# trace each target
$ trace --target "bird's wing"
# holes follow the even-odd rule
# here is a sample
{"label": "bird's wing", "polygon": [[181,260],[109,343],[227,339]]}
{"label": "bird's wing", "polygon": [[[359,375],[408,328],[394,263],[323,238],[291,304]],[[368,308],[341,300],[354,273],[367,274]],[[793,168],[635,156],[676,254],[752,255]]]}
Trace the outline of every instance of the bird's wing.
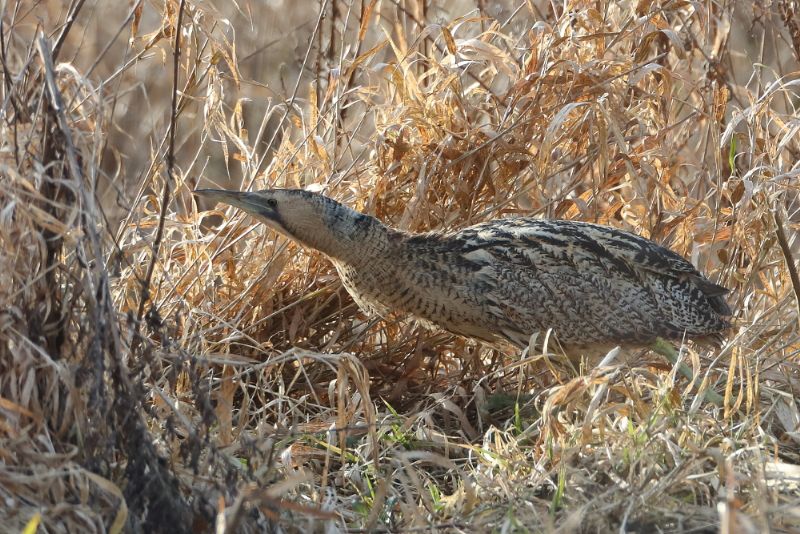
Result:
{"label": "bird's wing", "polygon": [[617,258],[635,270],[649,272],[666,277],[689,282],[704,294],[712,308],[721,315],[730,315],[731,311],[723,297],[729,292],[726,288],[712,282],[697,270],[692,263],[676,253],[651,241],[631,233],[595,224],[563,221],[567,232],[575,234],[583,233],[588,246],[593,246],[589,241],[594,241],[609,254]]}
{"label": "bird's wing", "polygon": [[695,268],[693,264],[678,254],[649,240],[637,235],[610,227],[584,222],[561,220],[543,220],[527,218],[516,218],[493,221],[467,229],[479,232],[493,229],[498,234],[503,234],[508,241],[515,242],[519,246],[541,246],[557,254],[561,253],[568,254],[577,247],[582,253],[593,254],[598,258],[622,270],[644,271],[675,278],[688,279],[709,297],[721,296],[729,293],[727,289],[708,280]]}
{"label": "bird's wing", "polygon": [[608,338],[634,341],[660,335],[673,336],[686,329],[686,324],[671,319],[681,317],[685,309],[664,311],[665,305],[674,309],[676,303],[663,301],[672,289],[669,285],[691,283],[712,300],[719,300],[715,308],[727,308],[720,295],[723,289],[709,282],[688,262],[675,253],[633,234],[597,225],[573,222],[518,218],[493,221],[477,225],[453,234],[462,244],[462,257],[483,266],[475,271],[475,277],[487,283],[486,297],[494,309],[501,310],[500,316],[508,319],[506,338],[515,338],[518,344],[534,330],[556,328],[563,342],[592,342]]}

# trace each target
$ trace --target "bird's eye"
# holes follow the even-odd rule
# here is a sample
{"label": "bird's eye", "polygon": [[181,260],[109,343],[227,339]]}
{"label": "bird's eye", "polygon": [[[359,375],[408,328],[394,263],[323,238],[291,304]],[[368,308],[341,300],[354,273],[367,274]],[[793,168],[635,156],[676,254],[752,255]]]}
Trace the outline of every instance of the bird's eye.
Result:
{"label": "bird's eye", "polygon": [[277,208],[277,200],[273,198],[270,198],[266,200],[266,204],[269,208],[273,209]]}

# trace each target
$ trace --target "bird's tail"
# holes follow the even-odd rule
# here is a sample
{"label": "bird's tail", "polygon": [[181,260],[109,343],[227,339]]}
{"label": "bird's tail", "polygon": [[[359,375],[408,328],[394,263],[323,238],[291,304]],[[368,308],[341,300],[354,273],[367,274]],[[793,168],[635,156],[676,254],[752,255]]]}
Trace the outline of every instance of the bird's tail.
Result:
{"label": "bird's tail", "polygon": [[732,311],[725,299],[725,295],[729,293],[729,289],[709,281],[702,277],[697,277],[695,280],[696,285],[704,294],[713,310],[719,314],[725,316],[732,316]]}

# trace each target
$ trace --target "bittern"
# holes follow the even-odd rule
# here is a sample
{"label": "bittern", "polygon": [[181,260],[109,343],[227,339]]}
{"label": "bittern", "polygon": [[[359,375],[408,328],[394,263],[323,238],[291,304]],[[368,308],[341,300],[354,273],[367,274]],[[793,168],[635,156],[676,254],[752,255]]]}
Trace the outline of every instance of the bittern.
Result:
{"label": "bittern", "polygon": [[533,333],[552,331],[564,349],[620,346],[647,346],[659,337],[674,341],[686,338],[717,339],[730,326],[726,317],[732,314],[724,298],[727,290],[704,277],[690,262],[674,252],[640,236],[608,226],[574,221],[515,217],[492,220],[452,232],[410,233],[391,228],[372,216],[357,212],[322,194],[297,189],[272,189],[254,192],[202,189],[194,192],[210,200],[235,206],[286,236],[326,255],[334,264],[345,288],[364,311],[381,316],[396,312],[411,315],[426,326],[436,326],[462,336],[492,343],[504,340],[520,348],[528,345]]}

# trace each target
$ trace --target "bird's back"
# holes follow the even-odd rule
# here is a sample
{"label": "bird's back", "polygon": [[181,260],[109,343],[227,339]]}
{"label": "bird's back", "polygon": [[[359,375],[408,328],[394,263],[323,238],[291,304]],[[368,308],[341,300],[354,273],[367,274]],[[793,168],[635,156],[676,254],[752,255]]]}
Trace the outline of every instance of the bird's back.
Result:
{"label": "bird's back", "polygon": [[723,297],[727,290],[709,281],[682,257],[642,237],[609,227],[572,221],[511,218],[485,222],[454,233],[414,235],[391,233],[385,255],[363,266],[336,264],[348,288],[364,306],[379,312],[401,311],[458,334],[490,341],[506,340],[518,346],[526,346],[532,333],[553,330],[560,343],[566,347],[617,344],[645,344],[659,336],[670,339],[713,336],[729,327],[725,317],[731,313]]}

